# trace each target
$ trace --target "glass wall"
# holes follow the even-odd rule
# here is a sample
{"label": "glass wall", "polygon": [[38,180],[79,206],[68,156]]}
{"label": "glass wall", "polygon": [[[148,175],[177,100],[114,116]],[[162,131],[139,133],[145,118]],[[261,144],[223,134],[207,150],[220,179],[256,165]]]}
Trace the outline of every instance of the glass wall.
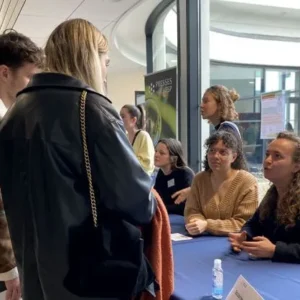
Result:
{"label": "glass wall", "polygon": [[177,66],[177,14],[176,5],[172,4],[165,11],[160,17],[160,18],[154,29],[152,37],[153,53],[153,72],[158,71],[176,66]]}
{"label": "glass wall", "polygon": [[298,119],[300,100],[299,96],[300,76],[300,70],[294,69],[287,70],[285,69],[266,68],[246,66],[234,66],[226,64],[216,63],[211,63],[211,85],[220,84],[224,85],[229,88],[235,88],[240,95],[240,100],[236,102],[236,108],[239,114],[239,120],[236,122],[241,132],[244,143],[244,151],[248,160],[250,167],[253,172],[258,172],[261,166],[265,150],[265,141],[260,139],[261,99],[261,93],[282,90],[287,90],[285,110],[286,119],[285,121],[287,130],[293,131],[298,134],[300,133],[300,126]]}
{"label": "glass wall", "polygon": [[[300,111],[300,69],[294,68],[263,67],[259,66],[241,65],[211,61],[210,80],[211,85],[221,84],[229,88],[235,88],[240,95],[240,100],[236,102],[236,108],[239,114],[239,120],[236,122],[241,132],[244,143],[244,150],[252,172],[261,177],[261,167],[267,141],[260,139],[261,99],[261,94],[266,92],[286,90],[285,119],[286,129],[293,131],[297,134],[300,134],[300,123],[298,119]],[[176,4],[172,4],[161,16],[157,24],[153,33],[153,58],[154,72],[177,65],[177,15]]]}

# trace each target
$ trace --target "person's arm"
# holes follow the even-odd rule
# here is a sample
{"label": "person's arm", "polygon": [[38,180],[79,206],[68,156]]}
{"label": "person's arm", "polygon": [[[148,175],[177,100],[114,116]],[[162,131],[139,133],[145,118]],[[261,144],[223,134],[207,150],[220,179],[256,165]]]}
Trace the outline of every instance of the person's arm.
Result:
{"label": "person's arm", "polygon": [[288,244],[284,242],[278,240],[275,244],[275,250],[274,254],[272,258],[272,261],[277,262],[296,263],[300,263],[300,244],[298,243],[292,243]]}
{"label": "person's arm", "polygon": [[154,169],[154,156],[155,154],[153,142],[151,138],[147,132],[143,131],[141,131],[137,137],[139,145],[139,147],[136,154],[139,161],[145,171],[150,175],[151,175]]}
{"label": "person's arm", "polygon": [[205,220],[202,209],[200,198],[199,187],[201,180],[201,174],[198,174],[194,179],[192,183],[190,192],[187,199],[184,212],[185,222],[187,224],[192,220]]}
{"label": "person's arm", "polygon": [[191,169],[187,167],[183,169],[183,180],[182,178],[184,188],[189,187],[191,187],[195,174],[194,173],[192,169],[191,171]]}
{"label": "person's arm", "polygon": [[248,240],[252,240],[254,236],[261,236],[263,232],[262,223],[261,225],[259,214],[259,208],[258,208],[253,215],[243,226],[241,230],[241,232],[245,231],[247,234],[247,238]]}
{"label": "person's arm", "polygon": [[16,265],[14,254],[10,238],[6,216],[4,211],[2,199],[1,194],[0,195],[0,281],[9,281],[18,278],[18,271]]}
{"label": "person's arm", "polygon": [[182,215],[184,214],[185,204],[185,202],[183,202],[179,204],[167,204],[166,207],[169,214],[173,214]]}
{"label": "person's arm", "polygon": [[191,185],[194,177],[194,172],[190,169],[186,167],[187,168],[182,169],[182,177],[180,180],[182,189],[176,192],[171,196],[174,201],[175,204],[177,205],[181,205],[186,201],[191,189]]}
{"label": "person's arm", "polygon": [[136,157],[125,133],[122,121],[112,106],[107,104],[105,107],[101,107],[99,111],[94,112],[93,119],[89,121],[91,130],[95,131],[95,127],[99,128],[96,139],[93,143],[93,151],[92,172],[94,173],[95,191],[99,196],[99,203],[103,205],[108,211],[118,214],[126,220],[137,225],[142,225],[150,222],[155,212],[156,202],[151,192],[152,186],[152,178],[145,173]]}
{"label": "person's arm", "polygon": [[228,219],[223,220],[219,219],[215,220],[211,219],[207,219],[207,226],[206,231],[212,234],[217,235],[227,235],[232,232],[239,232],[246,221],[252,216],[255,211],[257,207],[258,199],[258,189],[257,184],[253,184],[255,185],[250,188],[242,195],[237,197],[241,197],[241,201],[236,201],[236,207],[234,208],[234,212],[232,217]]}

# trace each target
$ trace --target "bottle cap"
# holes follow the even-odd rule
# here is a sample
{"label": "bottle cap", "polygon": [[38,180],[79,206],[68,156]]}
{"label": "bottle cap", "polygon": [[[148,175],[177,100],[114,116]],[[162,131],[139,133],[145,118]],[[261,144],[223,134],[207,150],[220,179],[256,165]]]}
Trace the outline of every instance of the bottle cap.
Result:
{"label": "bottle cap", "polygon": [[222,263],[221,259],[215,259],[214,262],[214,268],[221,268],[222,264]]}

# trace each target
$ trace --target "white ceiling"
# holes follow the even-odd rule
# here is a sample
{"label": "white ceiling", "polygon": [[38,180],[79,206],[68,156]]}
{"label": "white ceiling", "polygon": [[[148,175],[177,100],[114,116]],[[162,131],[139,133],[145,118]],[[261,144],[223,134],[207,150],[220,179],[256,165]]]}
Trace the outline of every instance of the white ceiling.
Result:
{"label": "white ceiling", "polygon": [[[110,72],[115,73],[135,71],[144,67],[146,58],[144,29],[146,20],[155,7],[161,0],[2,0],[2,9],[0,13],[0,23],[10,28],[12,27],[16,30],[28,36],[43,48],[51,31],[59,24],[65,20],[72,18],[84,18],[90,21],[108,37],[110,44],[110,53],[111,61]],[[212,27],[243,33],[248,33],[294,37],[300,37],[300,9],[292,9],[285,7],[274,7],[248,4],[244,1],[230,0],[211,0],[211,23]],[[0,25],[0,31],[6,28]],[[171,61],[175,59],[171,54]],[[2,13],[6,11],[6,16]]]}
{"label": "white ceiling", "polygon": [[245,3],[236,3],[236,1],[224,0],[211,0],[211,11],[210,16],[211,22],[211,26],[236,32],[244,33],[261,34],[273,36],[300,37],[300,9],[293,9],[285,7],[278,7],[258,5],[253,5]]}
{"label": "white ceiling", "polygon": [[[300,9],[293,9],[286,7],[282,7],[248,4],[246,0],[241,3],[236,0],[210,0],[211,11],[210,11],[211,27],[234,32],[258,35],[267,35],[266,39],[272,39],[276,36],[281,36],[291,38],[296,38],[300,37]],[[114,30],[114,40],[117,41],[118,49],[127,57],[142,65],[146,65],[145,46],[144,20],[147,15],[147,11],[152,11],[154,7],[160,0],[144,0],[137,8],[126,15],[126,18],[120,20]],[[290,51],[286,52],[286,56],[291,58],[289,61],[285,61],[279,64],[278,60],[274,61],[270,56],[268,61],[261,54],[261,47],[265,47],[265,45],[252,45],[245,54],[246,59],[242,58],[239,60],[232,59],[235,55],[228,57],[224,54],[231,51],[228,46],[225,50],[220,50],[219,44],[215,46],[211,37],[211,49],[218,50],[219,55],[211,54],[212,59],[217,59],[223,61],[245,63],[245,61],[250,64],[259,64],[287,66],[296,66],[299,64],[294,61],[295,53]],[[168,65],[172,65],[172,61],[176,60],[175,55],[167,55]],[[169,40],[171,32],[164,32],[165,28],[162,26],[161,31]],[[252,53],[252,61],[247,53],[255,46],[257,51]],[[176,31],[176,16],[173,27],[169,26],[171,30]],[[257,41],[255,37],[248,42]],[[291,49],[293,44],[288,44]],[[265,4],[267,0],[262,0]],[[232,42],[232,47],[236,45]],[[269,52],[270,47],[266,48]],[[138,26],[139,23],[144,26]],[[176,40],[178,36],[175,34]]]}
{"label": "white ceiling", "polygon": [[117,23],[113,30],[113,39],[117,47],[124,56],[134,61],[140,65],[146,66],[146,47],[145,26],[148,18],[150,14],[155,8],[162,0],[145,0],[136,5],[134,10],[128,11]]}
{"label": "white ceiling", "polygon": [[[29,37],[40,46],[44,47],[48,37],[54,28],[63,21],[74,18],[83,18],[90,21],[108,37],[110,44],[110,54],[111,60],[110,71],[115,72],[126,71],[126,70],[139,68],[139,65],[121,55],[112,42],[111,35],[113,28],[120,18],[128,11],[132,9],[143,0],[26,0],[23,7],[16,19],[13,28],[17,31],[22,33]],[[8,5],[13,5],[20,0],[7,0]]]}
{"label": "white ceiling", "polygon": [[221,0],[224,2],[231,2],[238,3],[255,5],[259,6],[272,7],[290,8],[293,9],[300,9],[300,4],[299,0],[284,0],[286,1],[278,0]]}

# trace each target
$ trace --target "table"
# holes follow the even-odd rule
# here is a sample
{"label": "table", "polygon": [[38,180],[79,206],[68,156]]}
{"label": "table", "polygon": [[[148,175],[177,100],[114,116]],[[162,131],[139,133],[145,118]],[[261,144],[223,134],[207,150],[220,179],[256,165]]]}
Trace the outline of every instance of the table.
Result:
{"label": "table", "polygon": [[[173,247],[175,271],[175,290],[171,299],[176,300],[198,300],[211,299],[212,279],[212,270],[214,258],[221,258],[224,274],[224,300],[227,296],[239,275],[243,275],[246,279],[261,295],[266,300],[300,300],[300,265],[294,264],[275,263],[268,260],[250,260],[246,253],[240,254],[239,255],[232,253],[227,238],[211,236],[208,235],[195,238],[193,240],[173,242]],[[188,234],[185,232],[183,216],[170,215],[170,220],[173,234],[176,232]]]}

